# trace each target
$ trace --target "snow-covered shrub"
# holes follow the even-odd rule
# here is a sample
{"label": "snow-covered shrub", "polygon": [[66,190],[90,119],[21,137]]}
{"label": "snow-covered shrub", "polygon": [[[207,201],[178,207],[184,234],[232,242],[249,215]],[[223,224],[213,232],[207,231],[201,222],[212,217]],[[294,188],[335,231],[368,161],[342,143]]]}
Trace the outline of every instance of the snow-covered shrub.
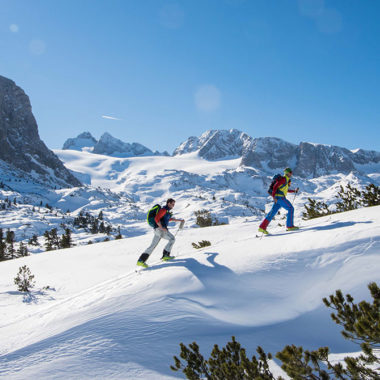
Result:
{"label": "snow-covered shrub", "polygon": [[213,222],[210,211],[203,209],[204,210],[195,211],[194,213],[196,217],[196,224],[200,227],[205,227],[212,226],[213,224]]}
{"label": "snow-covered shrub", "polygon": [[204,227],[222,225],[228,224],[228,218],[224,218],[223,222],[214,217],[212,217],[210,211],[203,209],[204,210],[195,211],[194,213],[196,217],[196,221],[195,223],[200,227]]}
{"label": "snow-covered shrub", "polygon": [[[340,362],[336,363],[330,362],[329,357],[330,351],[328,347],[321,347],[313,351],[306,350],[302,346],[288,345],[275,355],[280,361],[282,369],[290,379],[313,379],[317,380],[350,379],[379,379],[379,369],[380,359],[376,351],[380,345],[379,324],[380,302],[380,287],[374,282],[368,285],[373,302],[363,301],[356,303],[351,295],[345,295],[338,289],[335,294],[323,299],[324,304],[333,311],[331,317],[335,323],[343,327],[342,336],[355,343],[360,344],[361,354],[355,357],[347,356]],[[268,362],[272,357],[271,353],[266,354],[260,346],[257,347],[258,358],[254,354],[251,360],[245,350],[233,336],[231,342],[221,349],[215,344],[209,358],[205,358],[200,352],[200,348],[196,342],[190,343],[188,347],[180,342],[181,351],[179,357],[174,356],[174,364],[169,367],[174,371],[182,371],[187,379],[248,379],[279,380],[284,378],[277,377],[272,373]]]}
{"label": "snow-covered shrub", "polygon": [[329,210],[329,209],[327,204],[323,202],[320,202],[310,198],[308,198],[309,204],[305,204],[304,206],[306,211],[304,212],[303,213],[303,218],[306,219],[311,219],[331,214],[333,212]]}
{"label": "snow-covered shrub", "polygon": [[19,267],[19,271],[17,275],[14,279],[14,282],[17,286],[19,291],[24,292],[29,292],[29,288],[31,288],[35,285],[34,279],[34,275],[32,275],[30,269],[25,265],[21,267]]}
{"label": "snow-covered shrub", "polygon": [[198,249],[212,245],[211,244],[211,242],[206,240],[203,240],[197,243],[194,243],[193,241],[192,246],[196,249]]}

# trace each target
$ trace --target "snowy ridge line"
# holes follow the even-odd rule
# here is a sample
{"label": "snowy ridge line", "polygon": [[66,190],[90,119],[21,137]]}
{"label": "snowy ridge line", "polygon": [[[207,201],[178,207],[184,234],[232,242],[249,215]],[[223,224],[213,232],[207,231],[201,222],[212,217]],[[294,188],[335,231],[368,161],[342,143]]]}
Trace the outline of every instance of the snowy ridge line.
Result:
{"label": "snowy ridge line", "polygon": [[[54,304],[47,307],[42,307],[39,311],[14,320],[10,323],[0,326],[0,328],[8,328],[15,325],[28,323],[28,320],[43,320],[48,323],[55,319],[58,314],[64,319],[71,315],[71,319],[76,314],[74,325],[82,325],[81,316],[86,313],[86,310],[100,305],[108,299],[108,293],[118,288],[119,293],[126,289],[134,283],[130,281],[126,282],[124,281],[134,278],[134,274],[138,278],[142,273],[136,273],[136,268],[126,274],[118,276],[117,278],[104,281],[96,285],[90,287],[62,300],[58,301]],[[169,267],[170,263],[159,260],[152,263],[150,267],[158,269],[162,269]],[[12,346],[12,348],[6,347],[0,350],[0,357],[11,353],[21,348]],[[108,311],[94,311],[92,318],[98,318],[108,314]],[[67,328],[59,329],[51,331],[47,338],[64,332]],[[203,251],[211,247],[203,247],[195,252],[196,257]],[[193,255],[184,253],[176,256],[185,258]],[[164,264],[164,268],[156,268],[160,264]],[[74,309],[76,312],[69,311]],[[123,296],[128,294],[124,292]],[[33,340],[30,344],[34,344]],[[91,296],[89,299],[89,293]]]}
{"label": "snowy ridge line", "polygon": [[92,291],[96,291],[105,285],[111,284],[126,278],[131,275],[135,274],[134,270],[133,272],[129,272],[125,275],[121,275],[114,279],[107,280],[103,282],[88,288],[71,296],[59,301],[57,301],[52,305],[42,306],[39,311],[20,318],[12,321],[11,323],[0,325],[0,327],[8,327],[17,323],[21,321],[25,321],[26,319],[34,317],[40,315],[44,315],[52,309],[56,308],[81,297]]}
{"label": "snowy ridge line", "polygon": [[[110,279],[102,282],[91,287],[85,289],[71,296],[59,301],[57,301],[52,305],[42,306],[40,310],[37,312],[18,318],[7,324],[0,325],[0,328],[4,327],[8,327],[33,317],[45,315],[50,312],[55,311],[56,308],[66,304],[72,301],[76,301],[82,297],[87,297],[89,293],[97,293],[101,290],[100,295],[103,296],[106,291],[110,289],[114,288],[120,283],[122,284],[126,279],[133,278],[133,275],[139,276],[144,269],[139,272],[135,269],[125,274],[119,276],[116,278]],[[148,269],[161,263],[166,264],[171,262],[163,262],[162,260],[158,260],[149,265]],[[185,257],[191,255],[185,252],[174,257]],[[94,301],[88,304],[84,303],[83,307],[84,306],[94,306],[97,301],[93,300]],[[204,247],[196,251],[195,254],[197,254],[210,247]],[[112,288],[108,287],[108,289],[103,288],[108,285],[114,285]],[[223,241],[221,240],[217,244]]]}
{"label": "snowy ridge line", "polygon": [[[367,283],[379,280],[380,206],[327,216],[304,222],[304,232],[286,235],[283,226],[273,226],[273,231],[283,232],[285,237],[257,242],[252,235],[257,226],[245,221],[228,225],[205,228],[186,228],[178,237],[172,253],[177,259],[160,264],[160,246],[151,257],[151,270],[141,276],[133,276],[136,266],[137,254],[151,235],[74,248],[61,255],[44,254],[23,258],[18,262],[7,261],[0,268],[0,314],[2,321],[7,322],[17,318],[18,322],[0,330],[0,377],[16,379],[53,377],[57,379],[71,378],[144,379],[175,379],[169,367],[181,341],[186,344],[195,340],[206,351],[214,344],[224,344],[233,334],[249,352],[254,352],[257,342],[262,342],[266,352],[277,352],[289,342],[306,347],[329,346],[332,352],[348,353],[358,349],[342,339],[339,327],[332,323],[321,301],[324,297],[338,289],[350,294],[357,300],[368,296]],[[57,288],[57,296],[36,298],[36,303],[24,304],[20,292],[14,292],[10,275],[20,263],[30,264],[40,284],[50,283]],[[207,240],[215,244],[199,249],[192,248],[190,243]],[[308,325],[312,327],[305,335],[305,329]]]}

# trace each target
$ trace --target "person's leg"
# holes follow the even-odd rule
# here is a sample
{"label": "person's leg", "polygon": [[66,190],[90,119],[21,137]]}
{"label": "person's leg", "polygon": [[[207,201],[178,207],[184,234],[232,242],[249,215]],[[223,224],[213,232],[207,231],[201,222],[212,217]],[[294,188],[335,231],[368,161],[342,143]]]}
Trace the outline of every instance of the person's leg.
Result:
{"label": "person's leg", "polygon": [[162,237],[163,238],[167,240],[168,240],[168,242],[165,247],[163,252],[163,256],[169,256],[174,243],[175,243],[175,236],[171,233],[168,231],[164,233]]}
{"label": "person's leg", "polygon": [[262,223],[260,224],[259,228],[266,230],[267,227],[273,218],[277,213],[281,206],[280,205],[277,199],[277,202],[273,204],[272,208],[266,216]]}
{"label": "person's leg", "polygon": [[150,254],[151,254],[158,244],[161,239],[162,235],[161,232],[163,232],[159,229],[157,228],[155,229],[154,230],[154,236],[150,245],[144,252],[140,257],[138,261],[144,262],[148,259]]}
{"label": "person's leg", "polygon": [[285,198],[281,198],[280,205],[282,207],[288,211],[287,215],[287,219],[286,226],[287,228],[295,226],[294,225],[294,208],[290,202],[290,201]]}

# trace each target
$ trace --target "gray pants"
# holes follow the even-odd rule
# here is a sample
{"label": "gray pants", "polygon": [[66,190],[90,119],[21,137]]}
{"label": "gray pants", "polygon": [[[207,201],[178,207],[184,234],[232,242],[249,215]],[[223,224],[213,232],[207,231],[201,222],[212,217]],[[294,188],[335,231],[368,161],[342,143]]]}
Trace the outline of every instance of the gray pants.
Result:
{"label": "gray pants", "polygon": [[162,238],[168,240],[168,242],[164,249],[168,252],[170,253],[173,245],[175,241],[175,236],[168,231],[164,231],[158,228],[154,229],[154,236],[150,246],[143,252],[150,255],[156,247]]}

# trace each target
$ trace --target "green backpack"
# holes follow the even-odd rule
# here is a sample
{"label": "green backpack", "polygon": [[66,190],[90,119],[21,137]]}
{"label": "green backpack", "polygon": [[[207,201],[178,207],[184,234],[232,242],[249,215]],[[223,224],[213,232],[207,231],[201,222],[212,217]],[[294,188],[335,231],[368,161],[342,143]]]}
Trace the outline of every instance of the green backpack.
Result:
{"label": "green backpack", "polygon": [[148,212],[147,217],[147,221],[150,226],[154,228],[157,228],[158,226],[156,222],[155,223],[155,218],[158,212],[161,208],[162,207],[158,204],[155,204]]}

